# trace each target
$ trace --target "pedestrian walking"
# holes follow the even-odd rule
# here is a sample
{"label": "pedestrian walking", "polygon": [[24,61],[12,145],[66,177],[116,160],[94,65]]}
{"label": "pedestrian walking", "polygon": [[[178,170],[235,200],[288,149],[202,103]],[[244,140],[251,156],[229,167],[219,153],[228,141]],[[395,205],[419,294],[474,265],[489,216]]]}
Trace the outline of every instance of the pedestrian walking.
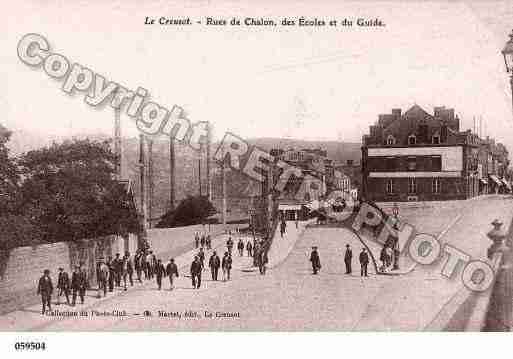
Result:
{"label": "pedestrian walking", "polygon": [[247,254],[250,258],[252,256],[252,252],[253,246],[252,248],[251,240],[248,240],[247,244],[246,245]]}
{"label": "pedestrian walking", "polygon": [[120,287],[121,285],[121,281],[123,266],[123,262],[121,258],[119,253],[116,253],[115,258],[113,261],[114,268],[115,272],[115,283],[117,287]]}
{"label": "pedestrian walking", "polygon": [[139,249],[136,253],[134,260],[134,266],[136,273],[138,282],[141,283],[142,283],[142,267],[143,269],[142,262],[142,253]]}
{"label": "pedestrian walking", "polygon": [[284,219],[282,219],[280,226],[280,233],[282,238],[286,231],[286,223]]}
{"label": "pedestrian walking", "polygon": [[158,287],[159,290],[161,290],[162,284],[162,277],[166,275],[166,270],[163,264],[162,263],[161,259],[158,259],[154,269],[156,280]]}
{"label": "pedestrian walking", "polygon": [[381,249],[380,254],[380,258],[379,258],[382,264],[381,268],[380,269],[381,272],[385,272],[388,266],[387,264],[388,262],[386,249],[386,245]]}
{"label": "pedestrian walking", "polygon": [[313,245],[312,250],[310,257],[310,261],[312,266],[313,272],[314,275],[318,274],[319,269],[320,271],[321,266],[320,257],[316,246],[314,246]]}
{"label": "pedestrian walking", "polygon": [[212,248],[212,239],[210,234],[208,234],[206,238],[206,243],[208,251],[209,250]]}
{"label": "pedestrian walking", "polygon": [[148,277],[149,279],[153,279],[154,275],[155,260],[155,256],[153,255],[153,251],[149,251],[149,252],[146,257],[146,261],[148,270]]}
{"label": "pedestrian walking", "polygon": [[41,295],[42,307],[42,314],[45,314],[46,310],[46,306],[51,312],[51,296],[53,292],[53,286],[52,281],[50,277],[50,270],[46,269],[43,272],[43,276],[39,278],[37,289],[37,295]]}
{"label": "pedestrian walking", "polygon": [[196,232],[195,235],[195,248],[197,249],[199,247],[199,243],[200,241],[198,232]]}
{"label": "pedestrian walking", "polygon": [[198,252],[198,256],[201,263],[202,271],[205,267],[204,266],[205,257],[205,254],[203,248],[200,248],[200,251]]}
{"label": "pedestrian walking", "polygon": [[232,260],[230,252],[225,252],[225,253],[222,260],[223,280],[223,281],[230,280],[230,276],[232,264]]}
{"label": "pedestrian walking", "polygon": [[239,256],[243,256],[244,247],[244,243],[241,237],[238,242],[237,248],[239,252]]}
{"label": "pedestrian walking", "polygon": [[[126,273],[127,273],[130,284],[130,286],[133,286],[133,280],[134,266],[134,262],[133,258],[129,252],[127,251],[125,255],[126,259]],[[125,281],[126,283],[126,278]]]}
{"label": "pedestrian walking", "polygon": [[218,272],[220,265],[220,259],[215,250],[213,253],[210,258],[209,261],[209,267],[211,271],[212,280],[215,281],[219,280],[218,279]]}
{"label": "pedestrian walking", "polygon": [[365,248],[362,248],[362,251],[360,252],[359,259],[361,267],[361,276],[365,276],[366,277],[368,276],[367,269],[369,258]]}
{"label": "pedestrian walking", "polygon": [[390,246],[386,246],[386,250],[385,248],[386,254],[386,266],[388,269],[392,265],[393,251],[391,247]]}
{"label": "pedestrian walking", "polygon": [[259,271],[261,275],[265,275],[266,271],[266,266],[268,261],[268,257],[266,251],[264,250],[260,250],[258,264],[259,262]]}
{"label": "pedestrian walking", "polygon": [[196,256],[191,264],[190,270],[192,281],[193,288],[198,289],[199,289],[201,285],[201,281],[202,267],[201,262],[198,256]]}
{"label": "pedestrian walking", "polygon": [[234,243],[230,235],[229,238],[226,243],[227,248],[229,253],[231,254],[233,247]]}
{"label": "pedestrian walking", "polygon": [[147,260],[146,262],[147,254],[145,250],[141,251],[141,265],[144,275],[144,279],[147,280],[149,279],[148,267]]}
{"label": "pedestrian walking", "polygon": [[166,274],[168,275],[170,284],[170,290],[173,290],[174,288],[174,279],[175,275],[177,278],[179,277],[178,268],[176,264],[175,263],[173,258],[172,257],[166,267]]}
{"label": "pedestrian walking", "polygon": [[70,281],[68,273],[64,271],[64,270],[61,266],[59,269],[58,279],[57,290],[58,288],[57,301],[57,305],[60,305],[60,298],[63,293],[65,295],[67,304],[70,305],[69,295],[70,293]]}
{"label": "pedestrian walking", "polygon": [[115,270],[113,261],[111,257],[109,256],[106,265],[107,263],[107,265],[109,269],[109,279],[108,277],[109,292],[113,292],[114,286],[115,274]]}
{"label": "pedestrian walking", "polygon": [[102,259],[100,262],[99,271],[98,284],[99,282],[99,290],[98,297],[100,296],[99,293],[103,288],[104,296],[105,298],[107,294],[107,289],[109,273],[109,269],[105,262],[104,263]]}
{"label": "pedestrian walking", "polygon": [[346,244],[346,249],[344,257],[344,259],[346,270],[346,274],[351,274],[352,272],[352,250],[349,244]]}
{"label": "pedestrian walking", "polygon": [[71,282],[72,294],[72,305],[74,306],[76,303],[77,294],[81,300],[81,304],[84,304],[84,299],[87,282],[87,280],[85,272],[81,270],[79,266],[75,266],[75,270],[72,274]]}
{"label": "pedestrian walking", "polygon": [[205,240],[206,240],[205,236],[206,235],[202,234],[200,241],[201,248],[204,248],[206,244]]}

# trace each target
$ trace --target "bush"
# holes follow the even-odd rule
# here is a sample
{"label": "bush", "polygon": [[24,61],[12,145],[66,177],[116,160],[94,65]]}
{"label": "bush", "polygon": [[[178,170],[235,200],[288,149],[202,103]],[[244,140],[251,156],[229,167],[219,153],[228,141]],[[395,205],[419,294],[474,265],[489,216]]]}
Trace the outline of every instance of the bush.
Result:
{"label": "bush", "polygon": [[162,217],[161,221],[157,224],[157,228],[167,228],[191,225],[205,223],[208,217],[217,212],[206,196],[194,196],[196,197],[189,196],[180,202],[180,203],[174,211],[169,211]]}

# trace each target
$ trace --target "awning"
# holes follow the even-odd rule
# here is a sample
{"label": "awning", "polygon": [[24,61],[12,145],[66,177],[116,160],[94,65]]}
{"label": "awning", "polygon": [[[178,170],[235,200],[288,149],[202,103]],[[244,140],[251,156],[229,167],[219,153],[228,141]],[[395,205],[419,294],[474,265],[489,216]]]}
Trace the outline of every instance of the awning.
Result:
{"label": "awning", "polygon": [[301,210],[301,205],[279,205],[278,210],[294,210],[296,211]]}
{"label": "awning", "polygon": [[483,184],[487,185],[488,183],[489,182],[485,179],[481,178],[480,180]]}
{"label": "awning", "polygon": [[510,189],[511,189],[511,185],[510,184],[506,179],[502,179],[502,181],[507,188]]}
{"label": "awning", "polygon": [[492,175],[490,175],[490,178],[499,186],[501,186],[503,184],[496,176]]}

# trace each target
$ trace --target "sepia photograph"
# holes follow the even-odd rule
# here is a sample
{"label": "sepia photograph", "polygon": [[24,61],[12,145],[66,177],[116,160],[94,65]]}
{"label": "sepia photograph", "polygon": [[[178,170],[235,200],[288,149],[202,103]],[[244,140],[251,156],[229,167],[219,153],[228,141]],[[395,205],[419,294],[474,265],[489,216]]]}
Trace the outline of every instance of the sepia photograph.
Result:
{"label": "sepia photograph", "polygon": [[23,339],[30,333],[84,333],[212,332],[323,333],[511,332],[513,320],[513,167],[509,151],[513,151],[513,2],[509,1],[353,1],[109,0],[19,0],[5,7],[0,51],[2,63],[0,137],[0,332],[12,335],[8,345],[12,353],[46,351],[47,341]]}

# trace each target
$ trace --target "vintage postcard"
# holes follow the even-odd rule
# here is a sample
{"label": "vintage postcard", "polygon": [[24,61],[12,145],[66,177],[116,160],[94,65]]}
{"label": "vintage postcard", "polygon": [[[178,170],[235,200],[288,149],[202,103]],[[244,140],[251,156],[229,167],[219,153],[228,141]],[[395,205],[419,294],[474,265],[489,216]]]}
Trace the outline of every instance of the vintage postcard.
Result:
{"label": "vintage postcard", "polygon": [[[512,1],[258,1],[89,1],[19,0],[5,7],[1,52],[3,75],[1,97],[4,113],[0,120],[0,331],[5,332],[313,332],[509,332],[513,323],[513,170],[510,162],[513,149],[513,10]],[[45,342],[18,341],[15,351],[44,350]]]}

